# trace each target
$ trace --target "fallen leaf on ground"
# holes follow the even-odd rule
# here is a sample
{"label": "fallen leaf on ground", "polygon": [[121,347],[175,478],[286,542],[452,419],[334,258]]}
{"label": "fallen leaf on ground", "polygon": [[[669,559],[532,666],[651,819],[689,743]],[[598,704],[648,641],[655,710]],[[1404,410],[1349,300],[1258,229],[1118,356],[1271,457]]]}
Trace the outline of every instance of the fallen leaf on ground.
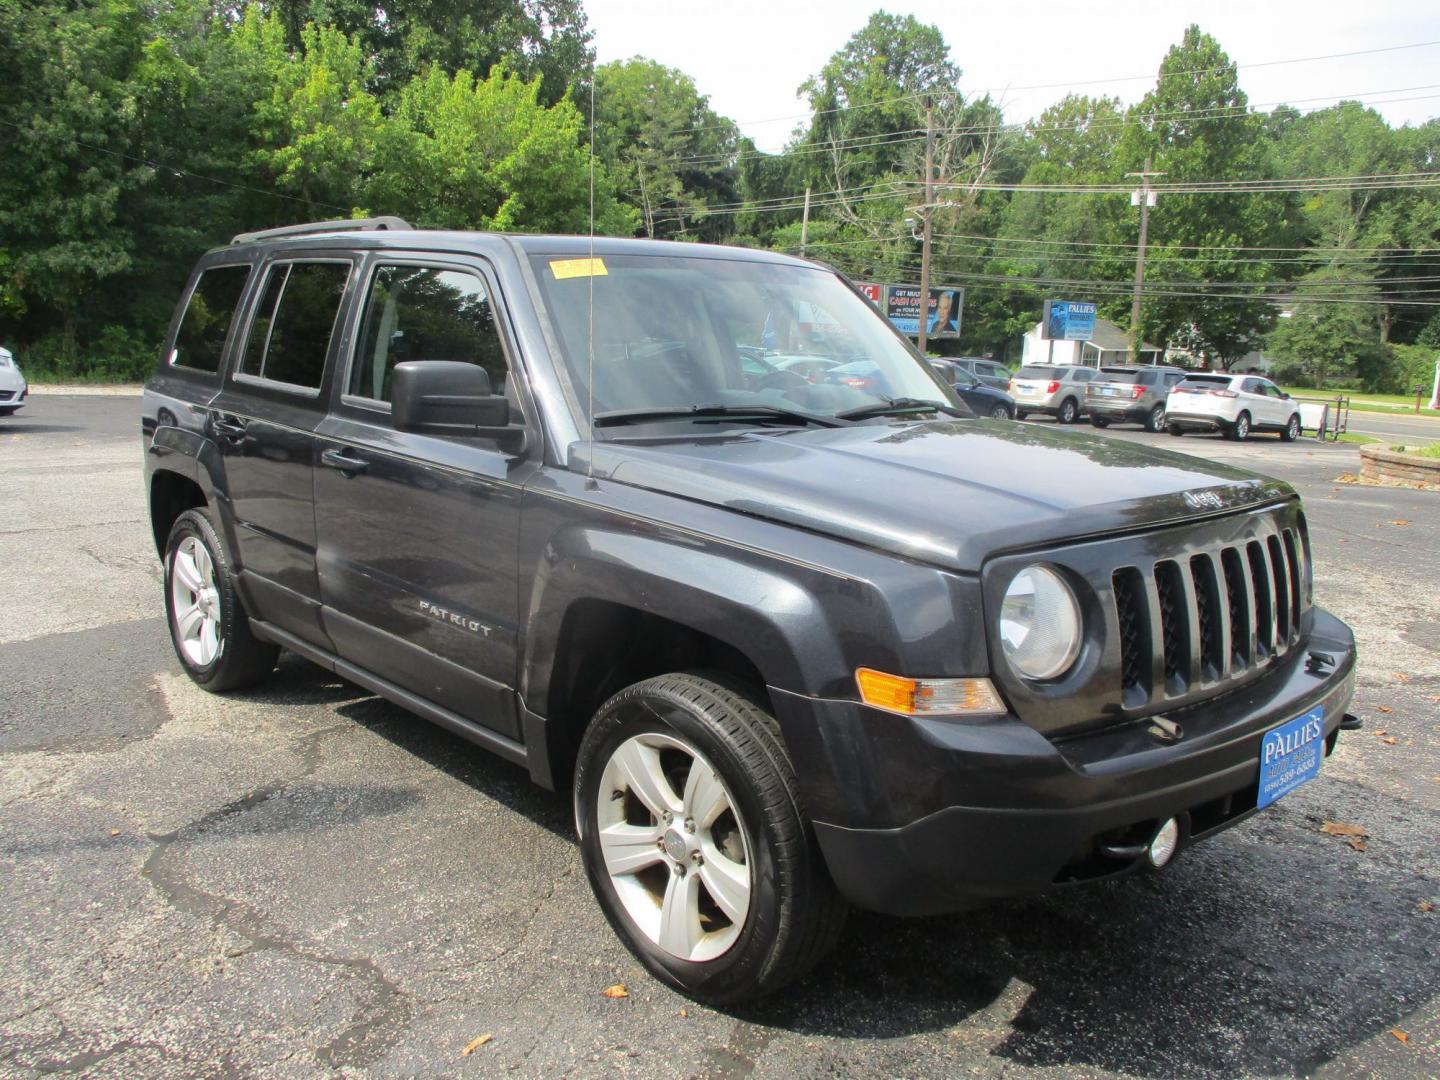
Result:
{"label": "fallen leaf on ground", "polygon": [[1346,839],[1346,843],[1354,850],[1360,852],[1366,851],[1367,847],[1364,839],[1352,837]]}
{"label": "fallen leaf on ground", "polygon": [[1397,741],[1396,737],[1387,737],[1382,740],[1383,743],[1387,745],[1396,745]]}
{"label": "fallen leaf on ground", "polygon": [[111,829],[109,832],[109,836],[114,837],[121,835],[121,829]]}
{"label": "fallen leaf on ground", "polygon": [[1382,713],[1386,713],[1387,714],[1393,712],[1392,707],[1384,705],[1379,705],[1381,706],[1377,706],[1378,710]]}
{"label": "fallen leaf on ground", "polygon": [[1389,1033],[1403,1044],[1408,1045],[1409,1041],[1409,1034],[1402,1030],[1397,1028],[1392,1028]]}
{"label": "fallen leaf on ground", "polygon": [[1422,900],[1417,903],[1417,909],[1423,913],[1429,913],[1435,911],[1435,904],[1428,900]]}
{"label": "fallen leaf on ground", "polygon": [[1322,824],[1320,831],[1325,834],[1334,836],[1357,837],[1362,837],[1367,835],[1366,829],[1362,826],[1348,823],[1327,821]]}
{"label": "fallen leaf on ground", "polygon": [[487,1033],[481,1035],[474,1039],[463,1048],[462,1052],[462,1056],[469,1056],[477,1049],[491,1041],[493,1038],[493,1034]]}
{"label": "fallen leaf on ground", "polygon": [[688,1018],[689,1014],[687,1009],[683,1008],[679,1010],[679,1016],[682,1018]]}
{"label": "fallen leaf on ground", "polygon": [[1399,526],[1403,527],[1411,524],[1409,520],[1405,519],[1394,519],[1388,523],[1394,526]]}
{"label": "fallen leaf on ground", "polygon": [[1404,682],[1408,682],[1410,678],[1409,674],[1401,672],[1394,672],[1393,676],[1397,681]]}
{"label": "fallen leaf on ground", "polygon": [[613,999],[628,998],[628,991],[623,983],[618,983],[608,987],[602,991],[602,996]]}
{"label": "fallen leaf on ground", "polygon": [[1384,729],[1380,729],[1372,733],[1373,736],[1378,737],[1383,737],[1388,735],[1388,731]]}

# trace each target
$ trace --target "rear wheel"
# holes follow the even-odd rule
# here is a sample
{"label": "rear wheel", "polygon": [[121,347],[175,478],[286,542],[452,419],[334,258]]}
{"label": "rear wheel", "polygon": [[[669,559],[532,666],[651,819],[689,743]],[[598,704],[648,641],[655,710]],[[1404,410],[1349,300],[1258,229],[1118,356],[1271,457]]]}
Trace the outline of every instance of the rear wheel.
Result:
{"label": "rear wheel", "polygon": [[1110,421],[1108,418],[1103,418],[1092,414],[1090,420],[1093,426],[1102,429],[1109,427]]}
{"label": "rear wheel", "polygon": [[1282,441],[1289,442],[1293,442],[1297,440],[1301,432],[1301,425],[1298,415],[1292,415],[1280,435]]}
{"label": "rear wheel", "polygon": [[1010,410],[1002,403],[995,405],[990,412],[990,416],[995,419],[1010,419]]}
{"label": "rear wheel", "polygon": [[582,856],[591,886],[608,920],[633,954],[657,977],[698,1000],[720,1004],[756,998],[780,988],[809,969],[832,947],[843,924],[845,908],[828,876],[799,803],[796,780],[773,718],[745,694],[696,674],[672,674],[646,680],[621,691],[602,706],[581,742],[574,786],[575,809]]}
{"label": "rear wheel", "polygon": [[1244,441],[1248,439],[1251,429],[1251,421],[1248,412],[1242,411],[1234,422],[1226,431],[1227,436],[1234,441]]}
{"label": "rear wheel", "polygon": [[1156,404],[1147,415],[1145,426],[1146,430],[1152,433],[1158,433],[1165,428],[1165,408],[1163,404]]}
{"label": "rear wheel", "polygon": [[181,513],[170,530],[164,563],[166,608],[172,643],[186,673],[200,686],[215,692],[241,688],[259,681],[273,670],[279,651],[276,645],[258,640],[251,632],[248,617],[237,594],[230,555],[206,513],[199,508]]}
{"label": "rear wheel", "polygon": [[1062,403],[1057,413],[1057,421],[1062,424],[1073,424],[1079,419],[1079,408],[1074,398],[1066,398]]}

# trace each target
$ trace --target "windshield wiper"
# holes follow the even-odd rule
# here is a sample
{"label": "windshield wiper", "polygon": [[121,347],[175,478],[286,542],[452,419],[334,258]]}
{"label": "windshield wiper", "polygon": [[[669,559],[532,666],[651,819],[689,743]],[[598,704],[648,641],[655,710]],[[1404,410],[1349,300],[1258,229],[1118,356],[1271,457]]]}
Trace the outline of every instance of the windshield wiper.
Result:
{"label": "windshield wiper", "polygon": [[945,403],[906,397],[900,397],[869,405],[846,410],[836,413],[836,418],[842,420],[857,420],[871,417],[895,415],[909,415],[930,412],[943,412],[956,417],[964,417],[968,415]]}
{"label": "windshield wiper", "polygon": [[779,420],[803,424],[815,424],[827,427],[838,427],[842,422],[830,417],[765,405],[734,405],[706,404],[692,406],[661,408],[646,408],[604,411],[594,415],[593,420],[595,427],[605,427],[625,424],[677,419],[722,420],[736,419]]}

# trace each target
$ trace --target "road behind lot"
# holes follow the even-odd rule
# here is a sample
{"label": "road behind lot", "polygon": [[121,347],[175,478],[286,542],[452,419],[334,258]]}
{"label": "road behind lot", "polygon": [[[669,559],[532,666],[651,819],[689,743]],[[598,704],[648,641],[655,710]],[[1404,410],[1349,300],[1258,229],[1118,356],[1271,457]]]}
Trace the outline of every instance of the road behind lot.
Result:
{"label": "road behind lot", "polygon": [[[1332,483],[1359,464],[1354,447],[1156,437],[1114,428],[1109,436],[1255,466],[1296,484],[1308,501],[1320,600],[1353,623],[1363,651],[1356,705],[1368,728],[1346,736],[1318,779],[1245,824],[1189,851],[1163,874],[926,921],[854,916],[837,955],[796,988],[757,1008],[727,1014],[691,1004],[648,979],[610,933],[584,882],[564,799],[532,787],[524,773],[293,657],[263,689],[223,698],[202,693],[180,674],[166,639],[156,563],[146,524],[135,399],[41,395],[0,429],[0,685],[0,1076],[71,1072],[120,1077],[397,1075],[646,1076],[1440,1076],[1440,910],[1440,785],[1435,723],[1440,701],[1440,494]],[[1363,826],[1363,852],[1319,830],[1326,821]],[[600,991],[620,981],[631,996],[610,1001]]]}

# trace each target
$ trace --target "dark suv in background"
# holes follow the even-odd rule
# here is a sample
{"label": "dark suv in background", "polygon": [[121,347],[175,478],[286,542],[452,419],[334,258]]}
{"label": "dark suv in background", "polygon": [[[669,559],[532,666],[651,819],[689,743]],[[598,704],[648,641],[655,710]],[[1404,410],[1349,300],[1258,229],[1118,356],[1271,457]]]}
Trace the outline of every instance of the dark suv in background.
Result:
{"label": "dark suv in background", "polygon": [[[1289,485],[1191,457],[973,416],[903,337],[834,270],[769,252],[644,241],[417,231],[394,219],[323,224],[240,236],[200,258],[178,307],[141,411],[146,481],[171,637],[183,670],[210,691],[233,691],[267,677],[283,647],[523,767],[540,784],[570,792],[585,870],[608,921],[650,972],[699,999],[727,1003],[770,992],[813,965],[837,940],[848,903],[895,914],[951,913],[989,899],[1161,868],[1184,846],[1238,822],[1315,775],[1336,740],[1351,695],[1354,648],[1349,629],[1314,603],[1306,515]],[[800,356],[873,366],[876,379],[829,382],[764,359]]]}

